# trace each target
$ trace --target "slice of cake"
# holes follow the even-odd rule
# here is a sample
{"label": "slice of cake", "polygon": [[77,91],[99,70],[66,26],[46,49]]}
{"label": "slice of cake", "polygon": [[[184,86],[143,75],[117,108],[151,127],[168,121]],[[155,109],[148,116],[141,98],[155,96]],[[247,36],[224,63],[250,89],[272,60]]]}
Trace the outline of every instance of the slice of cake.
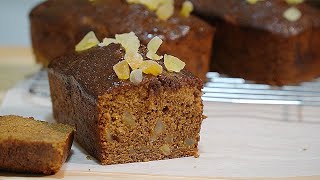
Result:
{"label": "slice of cake", "polygon": [[156,0],[141,1],[133,0],[97,0],[93,1],[87,0],[53,0],[43,2],[34,8],[30,14],[31,31],[33,48],[37,61],[47,66],[48,63],[58,57],[74,50],[74,46],[80,41],[82,37],[90,31],[94,31],[100,41],[105,37],[112,37],[119,33],[134,31],[145,46],[153,37],[157,36],[167,42],[158,50],[162,53],[167,53],[182,58],[187,64],[187,69],[204,80],[208,71],[211,55],[211,49],[214,32],[214,28],[202,20],[192,15],[189,15],[192,8],[187,5],[181,13],[182,7],[174,7],[173,0],[160,1]]}
{"label": "slice of cake", "polygon": [[[116,39],[108,38],[98,46],[92,47],[91,42],[96,42],[89,35],[77,46],[78,52],[58,58],[49,65],[49,78],[54,117],[59,122],[76,126],[76,140],[92,155],[105,164],[113,164],[168,159],[189,156],[198,156],[198,145],[200,128],[203,117],[203,106],[201,98],[202,81],[184,69],[185,63],[173,56],[169,55],[159,56],[156,51],[161,44],[160,38],[153,38],[147,47],[141,46],[138,39],[132,32],[128,34],[116,35]],[[151,58],[160,60],[152,60]]]}
{"label": "slice of cake", "polygon": [[73,129],[69,126],[61,124],[52,124],[45,122],[35,120],[32,118],[25,118],[18,116],[10,115],[8,116],[0,116],[0,169],[18,172],[26,172],[35,173],[52,174],[57,173],[68,156],[73,140]]}

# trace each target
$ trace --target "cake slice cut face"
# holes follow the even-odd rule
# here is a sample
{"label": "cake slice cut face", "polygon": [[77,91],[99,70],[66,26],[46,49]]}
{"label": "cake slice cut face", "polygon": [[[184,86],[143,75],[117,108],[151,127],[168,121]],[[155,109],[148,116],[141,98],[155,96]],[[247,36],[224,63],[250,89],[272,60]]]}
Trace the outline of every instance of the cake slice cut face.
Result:
{"label": "cake slice cut face", "polygon": [[[162,67],[162,72],[157,75],[143,73],[142,81],[138,83],[119,79],[113,68],[118,63],[124,61],[125,49],[119,44],[112,43],[103,47],[96,47],[59,58],[50,65],[49,72],[49,77],[54,117],[60,122],[76,126],[76,139],[86,150],[103,164],[112,164],[147,161],[192,156],[198,157],[198,146],[200,129],[203,118],[203,106],[201,98],[202,81],[185,70],[178,72],[169,72],[162,61],[153,61]],[[139,52],[146,62],[147,48],[141,46]]]}

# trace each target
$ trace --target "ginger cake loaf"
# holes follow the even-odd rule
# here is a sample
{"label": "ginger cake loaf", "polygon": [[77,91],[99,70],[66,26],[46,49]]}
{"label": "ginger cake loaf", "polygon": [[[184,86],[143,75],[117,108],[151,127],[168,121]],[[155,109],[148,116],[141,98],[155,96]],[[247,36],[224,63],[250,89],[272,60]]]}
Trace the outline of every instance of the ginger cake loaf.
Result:
{"label": "ginger cake loaf", "polygon": [[142,1],[146,3],[134,0],[97,0],[93,1],[87,0],[50,0],[42,3],[35,7],[30,14],[31,31],[33,50],[37,60],[39,62],[46,66],[52,60],[62,55],[74,50],[74,46],[79,42],[84,35],[93,30],[99,39],[106,37],[113,37],[117,34],[124,33],[134,31],[145,46],[153,37],[157,36],[166,42],[159,50],[159,52],[171,54],[184,60],[187,65],[187,69],[204,80],[208,71],[211,55],[212,40],[214,35],[214,28],[204,21],[190,14],[192,7],[188,6],[174,6],[174,0],[158,1],[160,0]]}
{"label": "ginger cake loaf", "polygon": [[6,116],[0,116],[0,169],[17,172],[22,172],[46,174],[49,175],[58,172],[62,165],[68,157],[73,140],[73,128],[67,125],[59,124],[52,124],[45,122],[35,120],[32,118],[24,118],[19,116],[10,115]]}
{"label": "ginger cake loaf", "polygon": [[76,130],[75,138],[87,151],[104,165],[176,158],[190,156],[198,156],[198,145],[200,128],[203,118],[203,106],[201,98],[202,81],[184,69],[185,63],[172,55],[158,56],[157,51],[163,41],[156,36],[149,42],[147,47],[140,45],[138,38],[134,33],[116,35],[116,38],[107,38],[96,47],[94,32],[90,32],[76,47],[77,52],[55,59],[49,66],[49,80],[54,116],[57,121],[75,126]]}
{"label": "ginger cake loaf", "polygon": [[251,1],[249,0],[191,0],[194,4],[196,13],[216,26],[217,30],[214,41],[213,56],[211,70],[234,77],[239,77],[259,83],[264,83],[274,85],[283,85],[301,83],[299,82],[308,81],[320,76],[320,52],[318,48],[320,45],[320,10],[314,6],[310,6],[316,1],[272,0]]}

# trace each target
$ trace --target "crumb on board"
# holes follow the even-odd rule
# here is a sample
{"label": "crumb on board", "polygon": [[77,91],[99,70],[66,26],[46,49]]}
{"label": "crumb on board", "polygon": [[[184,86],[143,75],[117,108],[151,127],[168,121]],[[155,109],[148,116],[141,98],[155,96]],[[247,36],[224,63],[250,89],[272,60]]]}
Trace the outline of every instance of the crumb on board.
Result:
{"label": "crumb on board", "polygon": [[89,155],[87,155],[86,158],[88,160],[92,160],[92,157]]}

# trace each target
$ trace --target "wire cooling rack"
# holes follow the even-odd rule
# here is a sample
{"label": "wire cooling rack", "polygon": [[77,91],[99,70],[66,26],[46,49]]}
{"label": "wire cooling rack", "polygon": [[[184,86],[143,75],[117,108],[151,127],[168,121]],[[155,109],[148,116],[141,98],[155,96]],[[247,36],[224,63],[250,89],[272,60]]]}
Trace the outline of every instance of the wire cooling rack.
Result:
{"label": "wire cooling rack", "polygon": [[209,72],[207,75],[208,81],[207,81],[203,90],[204,93],[203,98],[204,101],[210,101],[223,102],[238,103],[261,104],[274,104],[293,105],[316,106],[320,106],[320,79],[317,79],[311,82],[305,82],[295,86],[292,85],[279,87],[262,84],[256,84],[253,82],[249,81],[239,78],[230,78],[219,74],[215,72]]}
{"label": "wire cooling rack", "polygon": [[[239,78],[230,78],[226,76],[221,75],[215,72],[210,72],[206,74],[208,79],[203,90],[204,94],[202,98],[205,101],[219,102],[234,103],[259,104],[293,105],[312,106],[320,106],[320,79],[317,79],[311,82],[306,82],[296,86],[289,86],[277,87],[268,85],[260,84],[256,84],[252,82]],[[44,97],[50,97],[49,85],[48,83],[47,70],[42,70],[35,74],[32,78],[33,82],[29,90],[32,95]]]}
{"label": "wire cooling rack", "polygon": [[41,70],[31,77],[32,81],[33,81],[29,89],[30,94],[37,96],[44,97],[50,97],[50,91],[49,86],[48,75],[47,70],[43,69]]}

